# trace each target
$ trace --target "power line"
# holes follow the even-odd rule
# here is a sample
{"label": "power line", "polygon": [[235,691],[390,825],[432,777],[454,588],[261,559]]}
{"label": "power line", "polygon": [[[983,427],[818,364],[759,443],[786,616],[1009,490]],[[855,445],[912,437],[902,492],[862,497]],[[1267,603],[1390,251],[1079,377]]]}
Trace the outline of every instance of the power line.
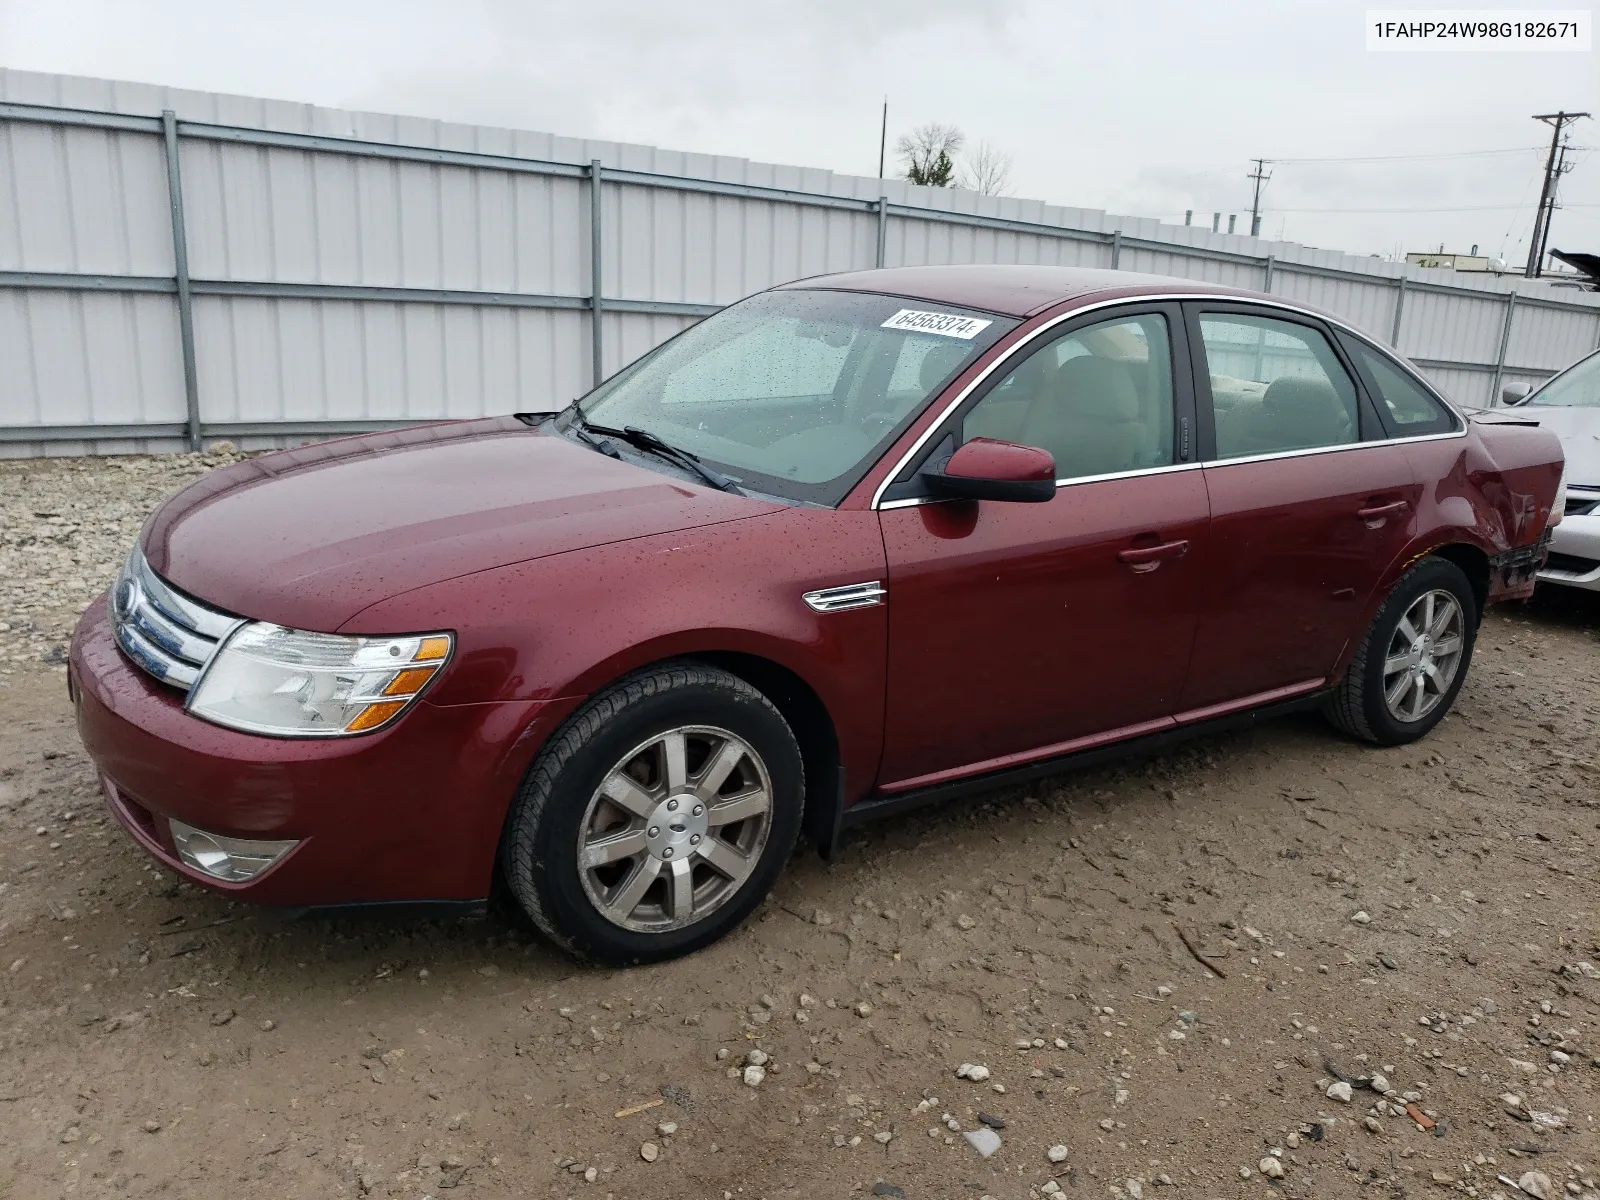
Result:
{"label": "power line", "polygon": [[1430,161],[1532,153],[1542,151],[1544,146],[1440,153],[1377,156],[1282,158],[1271,160],[1274,164],[1351,163],[1395,162],[1404,161]]}
{"label": "power line", "polygon": [[[1368,207],[1352,208],[1340,207],[1318,208],[1275,208],[1275,212],[1290,214],[1403,214],[1412,213],[1416,214],[1509,211],[1520,209],[1525,201],[1513,204],[1449,207]],[[1600,208],[1600,204],[1585,204],[1560,205],[1564,209]]]}

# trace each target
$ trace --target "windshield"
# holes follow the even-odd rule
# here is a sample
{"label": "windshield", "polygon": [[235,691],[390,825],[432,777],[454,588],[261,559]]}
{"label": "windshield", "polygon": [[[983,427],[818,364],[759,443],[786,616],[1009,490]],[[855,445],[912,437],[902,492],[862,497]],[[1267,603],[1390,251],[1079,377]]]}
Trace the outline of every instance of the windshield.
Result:
{"label": "windshield", "polygon": [[[710,316],[624,370],[578,403],[586,422],[616,429],[639,427],[696,456],[750,490],[801,501],[836,505],[938,389],[1018,322],[996,315],[933,302],[842,291],[785,289],[760,294]],[[574,417],[569,411],[557,428],[570,428]]]}
{"label": "windshield", "polygon": [[1522,403],[1527,406],[1546,406],[1600,408],[1600,354],[1594,354],[1559,374],[1529,396]]}

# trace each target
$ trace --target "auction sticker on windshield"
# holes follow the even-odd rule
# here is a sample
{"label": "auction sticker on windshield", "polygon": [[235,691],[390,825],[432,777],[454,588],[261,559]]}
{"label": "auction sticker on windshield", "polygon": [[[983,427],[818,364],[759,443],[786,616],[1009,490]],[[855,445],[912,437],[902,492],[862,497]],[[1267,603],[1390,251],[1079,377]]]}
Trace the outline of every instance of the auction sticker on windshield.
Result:
{"label": "auction sticker on windshield", "polygon": [[990,325],[993,321],[956,314],[902,309],[882,323],[882,328],[928,333],[957,338],[964,340],[970,340]]}

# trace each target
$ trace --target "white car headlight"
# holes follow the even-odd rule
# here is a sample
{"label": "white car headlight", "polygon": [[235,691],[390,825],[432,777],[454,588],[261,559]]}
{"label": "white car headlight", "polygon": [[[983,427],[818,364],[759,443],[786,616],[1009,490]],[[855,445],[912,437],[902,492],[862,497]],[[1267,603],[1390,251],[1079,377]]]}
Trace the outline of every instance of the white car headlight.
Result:
{"label": "white car headlight", "polygon": [[214,723],[248,732],[287,737],[341,737],[374,731],[397,718],[418,696],[449,659],[454,637],[444,633],[383,637],[357,637],[298,631],[260,621],[241,626],[223,644],[192,689],[186,707],[190,713]]}
{"label": "white car headlight", "polygon": [[1566,464],[1564,460],[1559,478],[1548,524],[1551,528],[1562,522],[1567,501],[1567,481]]}

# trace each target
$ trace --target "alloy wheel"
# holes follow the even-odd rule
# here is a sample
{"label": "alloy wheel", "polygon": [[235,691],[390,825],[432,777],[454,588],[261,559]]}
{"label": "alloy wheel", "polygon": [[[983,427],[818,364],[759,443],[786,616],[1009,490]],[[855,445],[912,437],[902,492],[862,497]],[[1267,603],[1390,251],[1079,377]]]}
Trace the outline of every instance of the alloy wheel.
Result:
{"label": "alloy wheel", "polygon": [[1383,666],[1383,691],[1388,712],[1399,721],[1415,722],[1430,714],[1449,691],[1461,663],[1465,642],[1464,614],[1459,600],[1447,590],[1433,589],[1418,597],[1403,614],[1390,640]]}
{"label": "alloy wheel", "polygon": [[657,933],[684,928],[707,918],[738,892],[758,864],[771,827],[773,790],[767,767],[750,744],[729,730],[707,726],[681,726],[658,735],[632,749],[607,774],[589,802],[579,827],[577,851],[580,880],[588,899],[608,922],[635,932]]}

